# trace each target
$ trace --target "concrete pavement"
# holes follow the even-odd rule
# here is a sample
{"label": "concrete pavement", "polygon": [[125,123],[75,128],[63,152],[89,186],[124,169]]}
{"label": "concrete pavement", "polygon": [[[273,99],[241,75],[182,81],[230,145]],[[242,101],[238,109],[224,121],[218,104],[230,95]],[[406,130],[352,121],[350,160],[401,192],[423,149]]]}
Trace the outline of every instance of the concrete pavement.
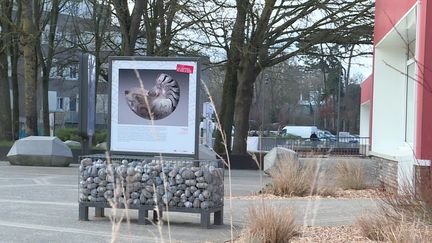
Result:
{"label": "concrete pavement", "polygon": [[[6,162],[0,162],[0,242],[109,242],[112,237],[112,225],[109,218],[112,210],[106,210],[106,218],[95,218],[93,210],[90,210],[90,221],[84,222],[78,221],[78,169],[77,165],[65,168],[39,167],[25,167],[11,166]],[[225,201],[224,226],[214,226],[210,229],[201,229],[199,223],[199,214],[173,213],[164,214],[164,224],[161,228],[154,225],[137,225],[137,212],[133,210],[129,212],[130,224],[124,222],[116,235],[119,236],[119,242],[171,242],[200,242],[223,242],[230,239],[230,219],[232,214],[234,234],[238,233],[245,221],[248,207],[261,202],[260,200],[246,200],[232,199],[230,208],[229,200]],[[317,200],[297,199],[269,200],[264,203],[292,206],[295,210],[299,223],[309,225],[329,226],[350,224],[354,222],[356,216],[362,214],[365,209],[375,208],[375,202],[364,199],[321,199]],[[233,170],[231,183],[233,196],[249,195],[259,190],[263,185],[269,181],[268,177],[257,171],[241,171]],[[228,196],[228,171],[226,171],[225,188]],[[122,214],[124,210],[118,210],[117,215]],[[168,216],[170,225],[168,226]]]}

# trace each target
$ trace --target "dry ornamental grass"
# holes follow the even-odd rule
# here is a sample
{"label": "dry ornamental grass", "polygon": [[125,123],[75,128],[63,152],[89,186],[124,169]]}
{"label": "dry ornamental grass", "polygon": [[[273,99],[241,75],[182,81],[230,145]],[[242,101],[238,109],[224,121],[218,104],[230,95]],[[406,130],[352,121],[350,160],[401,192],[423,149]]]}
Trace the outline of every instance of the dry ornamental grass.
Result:
{"label": "dry ornamental grass", "polygon": [[416,194],[414,188],[405,183],[402,189],[398,194],[388,195],[383,195],[380,200],[381,202],[378,211],[359,217],[356,223],[364,236],[372,240],[376,240],[390,242],[399,242],[403,243],[418,242],[423,243],[432,242],[432,207],[422,199],[422,195]]}
{"label": "dry ornamental grass", "polygon": [[263,203],[258,206],[253,206],[249,208],[247,224],[244,229],[240,237],[240,242],[250,242],[273,243],[280,243],[289,242],[291,239],[299,234],[299,226],[296,224],[294,215],[291,208],[287,207],[282,207],[270,206]]}
{"label": "dry ornamental grass", "polygon": [[335,167],[336,171],[336,180],[339,186],[344,189],[348,189],[361,190],[366,188],[365,181],[365,173],[363,167],[359,164],[346,161],[342,161],[344,162],[338,162]]}

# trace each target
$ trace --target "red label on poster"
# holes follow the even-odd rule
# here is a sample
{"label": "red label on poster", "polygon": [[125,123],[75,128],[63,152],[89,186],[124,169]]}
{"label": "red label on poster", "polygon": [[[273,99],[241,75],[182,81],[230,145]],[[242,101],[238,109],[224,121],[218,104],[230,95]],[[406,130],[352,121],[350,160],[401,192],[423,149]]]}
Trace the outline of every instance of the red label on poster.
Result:
{"label": "red label on poster", "polygon": [[177,72],[192,74],[193,72],[194,67],[189,65],[177,64],[176,69]]}

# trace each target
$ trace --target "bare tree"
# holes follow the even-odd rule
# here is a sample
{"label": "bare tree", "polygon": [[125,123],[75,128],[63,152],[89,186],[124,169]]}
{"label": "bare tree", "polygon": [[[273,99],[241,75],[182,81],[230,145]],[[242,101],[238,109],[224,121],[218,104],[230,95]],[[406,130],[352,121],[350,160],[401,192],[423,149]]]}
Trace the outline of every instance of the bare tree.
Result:
{"label": "bare tree", "polygon": [[129,7],[128,0],[110,0],[114,7],[115,14],[119,22],[122,39],[121,50],[121,55],[130,56],[134,55],[135,49],[136,44],[140,30],[141,21],[144,10],[147,1],[136,0],[134,3],[132,12],[129,11]]}
{"label": "bare tree", "polygon": [[372,34],[372,13],[373,3],[368,0],[356,0],[348,1],[330,0],[317,2],[313,0],[307,1],[282,1],[268,0],[262,5],[252,6],[249,17],[252,24],[250,29],[245,30],[248,34],[241,52],[241,58],[237,72],[238,83],[235,104],[236,109],[234,122],[236,129],[234,136],[233,154],[246,154],[246,139],[249,126],[248,120],[253,94],[253,86],[257,77],[264,68],[269,67],[295,56],[305,53],[309,49],[320,43],[359,44],[371,44]]}
{"label": "bare tree", "polygon": [[[42,103],[44,131],[44,135],[48,136],[50,131],[49,124],[49,107],[48,94],[50,75],[52,67],[54,57],[56,50],[56,44],[55,40],[57,29],[57,24],[59,16],[60,11],[64,3],[60,0],[51,0],[50,4],[51,8],[48,13],[41,13],[46,15],[47,19],[46,23],[49,23],[49,30],[48,37],[47,50],[46,55],[43,51],[43,47],[41,41],[41,36],[39,33],[36,48],[39,61],[42,71],[42,90],[43,94],[42,99]],[[45,26],[41,26],[41,30],[45,28]],[[42,10],[45,6],[41,6]]]}

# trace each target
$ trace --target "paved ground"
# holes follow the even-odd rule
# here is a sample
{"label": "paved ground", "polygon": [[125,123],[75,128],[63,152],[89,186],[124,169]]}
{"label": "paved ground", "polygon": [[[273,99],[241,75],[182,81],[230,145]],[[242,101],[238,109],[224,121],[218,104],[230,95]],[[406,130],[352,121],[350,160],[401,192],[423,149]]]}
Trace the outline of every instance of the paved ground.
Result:
{"label": "paved ground", "polygon": [[[0,242],[110,242],[112,235],[112,226],[109,217],[101,218],[94,218],[93,210],[90,210],[90,222],[78,222],[78,170],[77,165],[65,168],[23,167],[11,166],[6,162],[0,162]],[[169,242],[170,236],[173,242],[223,242],[230,239],[230,218],[232,212],[233,225],[235,235],[245,222],[246,208],[261,201],[231,200],[231,210],[229,200],[225,200],[225,212],[224,216],[225,226],[214,226],[210,229],[200,229],[199,224],[199,215],[179,213],[164,214],[165,225],[161,227],[150,225],[137,225],[137,211],[130,211],[130,224],[123,223],[119,231],[120,242]],[[265,202],[280,205],[289,205],[295,209],[300,223],[310,225],[338,225],[351,224],[357,215],[361,214],[366,208],[373,208],[376,204],[371,200],[325,199],[311,201],[302,199],[291,199],[289,200],[273,200]],[[258,190],[270,179],[256,171],[232,171],[232,192],[233,196],[248,195]],[[225,177],[227,190],[229,178]],[[107,210],[106,215],[111,215],[111,211]],[[170,226],[167,225],[168,216],[170,221]]]}

